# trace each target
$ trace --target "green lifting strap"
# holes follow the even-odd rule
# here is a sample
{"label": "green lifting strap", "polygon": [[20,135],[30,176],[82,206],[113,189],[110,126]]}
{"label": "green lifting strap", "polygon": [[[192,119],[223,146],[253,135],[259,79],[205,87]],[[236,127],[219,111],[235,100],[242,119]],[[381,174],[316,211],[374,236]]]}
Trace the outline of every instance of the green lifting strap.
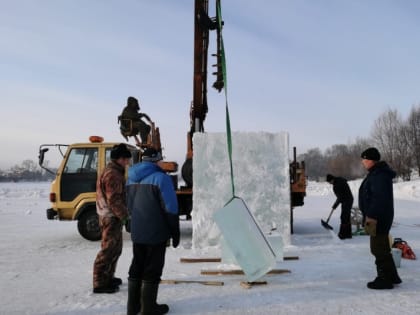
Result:
{"label": "green lifting strap", "polygon": [[220,52],[221,56],[222,68],[224,87],[225,96],[226,112],[226,123],[227,143],[230,168],[231,181],[232,195],[233,199],[235,196],[235,190],[233,170],[232,155],[232,143],[230,122],[229,111],[228,107],[227,86],[227,81],[226,60],[224,46],[222,32],[223,25],[222,24],[222,20],[221,7],[220,0],[216,0],[216,19],[218,23],[218,27],[220,32],[220,44],[221,50]]}

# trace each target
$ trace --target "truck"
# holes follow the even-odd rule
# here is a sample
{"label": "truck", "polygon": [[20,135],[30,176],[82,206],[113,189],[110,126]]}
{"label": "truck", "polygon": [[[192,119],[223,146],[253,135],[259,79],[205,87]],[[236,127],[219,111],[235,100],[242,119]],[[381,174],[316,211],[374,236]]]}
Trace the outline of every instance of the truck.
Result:
{"label": "truck", "polygon": [[[99,240],[101,236],[96,212],[95,183],[110,158],[110,150],[115,143],[103,142],[103,138],[92,136],[87,143],[41,145],[39,149],[39,165],[50,172],[55,173],[43,165],[46,153],[50,147],[57,147],[62,155],[62,160],[51,186],[50,200],[52,205],[47,211],[47,219],[72,220],[78,220],[78,232],[85,238],[92,241]],[[193,149],[192,140],[194,132],[204,132],[204,122],[208,111],[207,96],[207,80],[209,35],[210,31],[216,31],[217,43],[217,52],[211,56],[216,57],[215,69],[213,73],[216,77],[213,87],[220,92],[224,87],[222,63],[222,48],[220,44],[222,22],[220,14],[220,0],[216,0],[217,13],[215,17],[208,17],[209,5],[207,0],[194,0],[194,56],[193,99],[190,105],[190,129],[187,133],[187,147],[186,158],[181,169],[183,185],[178,185],[178,163],[165,161],[163,168],[172,177],[177,196],[180,215],[186,215],[187,219],[191,218],[193,186]],[[144,149],[148,147],[152,147],[161,152],[160,134],[159,129],[152,121],[147,143],[142,143],[131,131],[132,121],[125,121],[119,116],[120,132],[128,142],[128,138],[133,137],[136,145],[127,144],[133,155],[132,163],[138,162]],[[294,159],[290,164],[291,222],[293,234],[293,208],[303,205],[306,188],[305,164],[297,162],[295,152]],[[66,153],[62,152],[66,147]]]}
{"label": "truck", "polygon": [[[49,197],[52,206],[46,210],[47,219],[74,220],[78,221],[77,227],[80,235],[89,240],[95,241],[101,239],[98,217],[96,211],[96,181],[102,171],[110,160],[110,155],[112,147],[119,143],[108,142],[104,142],[102,137],[94,136],[89,138],[89,142],[82,143],[66,144],[42,144],[39,148],[39,163],[42,168],[51,173],[55,174],[55,178],[52,182]],[[52,148],[57,149],[62,156],[62,160],[56,172],[45,166],[44,167],[45,154]],[[129,145],[128,147],[132,154],[132,163],[138,162],[139,157],[139,151],[135,146]]]}

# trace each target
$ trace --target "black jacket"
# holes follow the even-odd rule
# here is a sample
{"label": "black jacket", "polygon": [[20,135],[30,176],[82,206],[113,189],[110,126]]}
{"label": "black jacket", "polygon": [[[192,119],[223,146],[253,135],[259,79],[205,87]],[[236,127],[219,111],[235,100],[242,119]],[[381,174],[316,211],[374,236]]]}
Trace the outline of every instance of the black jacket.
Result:
{"label": "black jacket", "polygon": [[349,204],[351,208],[351,206],[353,202],[353,196],[349,186],[346,179],[345,179],[341,177],[334,177],[333,180],[333,190],[337,198],[332,208],[336,209],[340,203],[343,204]]}
{"label": "black jacket", "polygon": [[364,215],[377,220],[377,234],[388,234],[392,224],[394,215],[393,184],[393,178],[395,178],[396,174],[388,165],[385,161],[380,161],[373,166],[369,171],[366,177],[363,181],[359,189],[359,207]]}

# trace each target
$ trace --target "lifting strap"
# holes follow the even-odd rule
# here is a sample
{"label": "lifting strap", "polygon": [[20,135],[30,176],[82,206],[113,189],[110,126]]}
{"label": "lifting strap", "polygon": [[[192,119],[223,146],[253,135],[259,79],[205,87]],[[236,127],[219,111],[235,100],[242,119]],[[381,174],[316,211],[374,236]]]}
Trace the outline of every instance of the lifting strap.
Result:
{"label": "lifting strap", "polygon": [[228,152],[230,167],[231,185],[232,193],[232,198],[235,198],[235,190],[233,170],[232,155],[232,143],[230,121],[228,104],[227,87],[227,81],[226,60],[224,46],[222,32],[223,27],[220,0],[217,0],[216,5],[216,20],[218,24],[218,28],[220,31],[220,36],[218,40],[220,41],[220,49],[222,68],[224,87],[225,98],[226,114],[226,122],[227,144]]}

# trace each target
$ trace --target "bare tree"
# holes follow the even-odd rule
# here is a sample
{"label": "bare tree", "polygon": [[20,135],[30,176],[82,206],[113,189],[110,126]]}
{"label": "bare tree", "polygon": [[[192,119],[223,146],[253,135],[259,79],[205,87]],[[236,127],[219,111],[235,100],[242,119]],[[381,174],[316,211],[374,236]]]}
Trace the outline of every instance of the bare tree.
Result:
{"label": "bare tree", "polygon": [[355,142],[349,146],[349,151],[350,155],[354,158],[349,166],[353,178],[360,178],[364,176],[366,172],[361,163],[361,153],[368,148],[374,146],[373,141],[370,139],[364,138],[358,137],[360,138],[356,138]]}
{"label": "bare tree", "polygon": [[388,162],[393,167],[397,173],[405,179],[409,179],[410,161],[407,157],[409,154],[409,145],[407,141],[407,130],[398,111],[389,109],[381,115],[379,117],[374,123],[372,133],[372,137],[376,145],[379,149],[382,155],[382,158]]}
{"label": "bare tree", "polygon": [[416,106],[418,107],[413,107],[411,111],[407,120],[407,134],[411,158],[413,162],[413,166],[417,168],[417,172],[418,172],[420,176],[420,105]]}
{"label": "bare tree", "polygon": [[299,156],[299,160],[305,160],[306,174],[310,180],[318,180],[325,177],[326,173],[326,160],[319,148],[312,148],[305,153]]}

